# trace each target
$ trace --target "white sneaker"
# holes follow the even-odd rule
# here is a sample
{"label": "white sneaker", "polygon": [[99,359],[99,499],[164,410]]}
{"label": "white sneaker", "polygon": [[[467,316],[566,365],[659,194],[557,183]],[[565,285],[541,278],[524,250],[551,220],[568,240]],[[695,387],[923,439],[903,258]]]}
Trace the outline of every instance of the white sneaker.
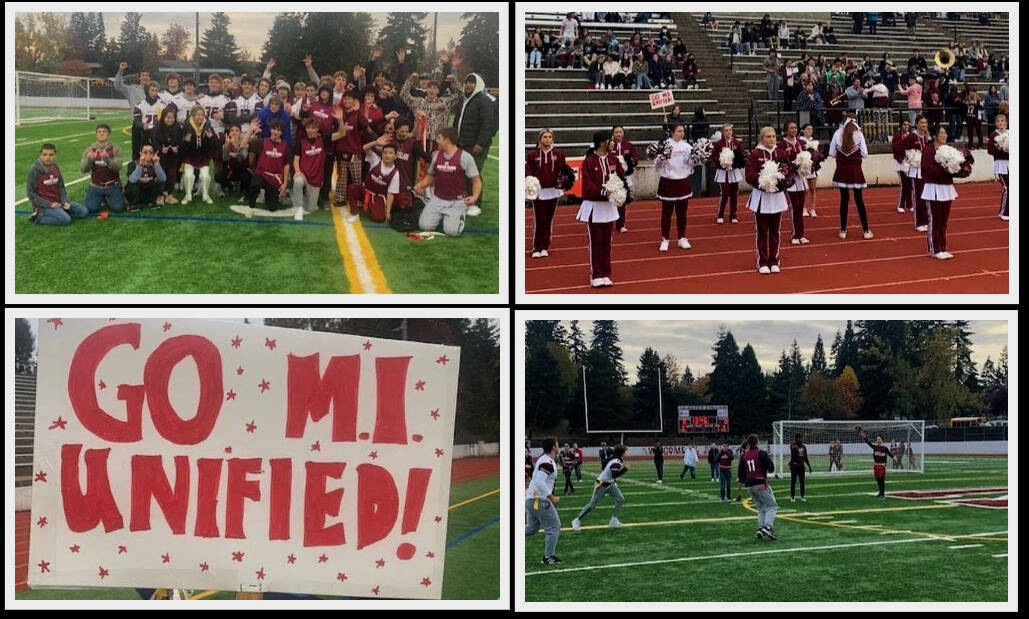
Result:
{"label": "white sneaker", "polygon": [[660,479],[656,481],[656,483],[661,484],[663,483],[663,480],[660,480]]}
{"label": "white sneaker", "polygon": [[610,277],[605,277],[604,279],[603,277],[604,285],[607,287],[613,286],[613,282]]}
{"label": "white sneaker", "polygon": [[1004,221],[1009,221],[1009,216],[1007,215],[1000,215],[999,218]]}
{"label": "white sneaker", "polygon": [[192,195],[186,194],[183,199],[182,198],[181,204],[185,205],[190,203],[192,199]]}
{"label": "white sneaker", "polygon": [[473,205],[467,208],[466,214],[467,216],[474,217],[478,216],[482,213],[480,207],[476,205]]}
{"label": "white sneaker", "polygon": [[669,241],[666,239],[662,239],[662,240],[659,247],[659,251],[663,252],[667,252],[669,247]]}
{"label": "white sneaker", "polygon": [[872,231],[871,230],[867,230],[863,232],[863,238],[867,240],[868,239],[872,239],[874,235]]}
{"label": "white sneaker", "polygon": [[548,257],[549,255],[549,254],[548,250],[542,250],[540,251],[541,257]]}
{"label": "white sneaker", "polygon": [[807,502],[807,499],[805,497],[801,497],[800,500],[803,502]]}
{"label": "white sneaker", "polygon": [[793,497],[791,497],[790,500],[791,504],[793,502],[795,502],[795,498]]}
{"label": "white sneaker", "polygon": [[304,212],[302,208],[295,208],[294,211],[293,217],[295,221],[302,221]]}
{"label": "white sneaker", "polygon": [[817,217],[817,213],[812,209],[810,212],[810,217],[815,218]]}
{"label": "white sneaker", "polygon": [[781,271],[780,267],[776,264],[777,265],[772,265],[770,268],[771,273],[780,273]]}
{"label": "white sneaker", "polygon": [[578,531],[581,527],[581,523],[579,519],[575,518],[572,522],[572,529]]}
{"label": "white sneaker", "polygon": [[804,209],[802,217],[810,217],[809,211]]}
{"label": "white sneaker", "polygon": [[591,280],[591,287],[602,287],[606,284],[605,283],[603,278],[595,278]]}
{"label": "white sneaker", "polygon": [[542,255],[540,251],[533,251],[531,255],[532,258],[540,258],[543,256]]}
{"label": "white sneaker", "polygon": [[740,221],[736,218],[732,218],[730,223],[733,224],[738,224],[739,222]]}
{"label": "white sneaker", "polygon": [[947,255],[943,252],[936,252],[938,253],[932,255],[933,258],[941,260],[947,259]]}
{"label": "white sneaker", "polygon": [[925,225],[921,225],[923,226],[917,226],[914,230],[921,232],[926,232],[929,228]]}
{"label": "white sneaker", "polygon": [[846,230],[841,230],[838,234],[840,239],[845,239],[847,238],[847,234]]}
{"label": "white sneaker", "polygon": [[620,229],[620,233],[624,233],[628,232],[628,228],[624,226],[623,225]]}
{"label": "white sneaker", "polygon": [[677,244],[680,249],[690,249],[691,247],[690,243],[688,241],[685,237],[683,237],[679,239]]}
{"label": "white sneaker", "polygon": [[770,274],[771,272],[768,266],[761,266],[757,271],[761,274]]}
{"label": "white sneaker", "polygon": [[724,219],[720,217],[719,217],[717,218],[716,219],[716,223],[719,224],[724,224]]}
{"label": "white sneaker", "polygon": [[904,208],[900,206],[897,207],[897,212],[900,213],[904,213],[906,212]]}
{"label": "white sneaker", "polygon": [[213,204],[213,200],[208,196],[206,195],[202,197],[202,201],[207,204]]}
{"label": "white sneaker", "polygon": [[950,259],[954,258],[954,255],[949,252],[945,251],[941,253],[944,255],[944,259]]}
{"label": "white sneaker", "polygon": [[799,245],[801,242],[799,238],[794,238],[792,239],[791,240],[791,244],[795,245]]}
{"label": "white sneaker", "polygon": [[801,237],[799,240],[801,244],[808,244],[811,242],[805,237]]}
{"label": "white sneaker", "polygon": [[348,223],[352,223],[356,222],[360,219],[360,215],[357,213],[349,213],[344,216],[344,220]]}
{"label": "white sneaker", "polygon": [[613,528],[618,528],[623,526],[621,522],[615,517],[612,517],[609,522],[609,526]]}

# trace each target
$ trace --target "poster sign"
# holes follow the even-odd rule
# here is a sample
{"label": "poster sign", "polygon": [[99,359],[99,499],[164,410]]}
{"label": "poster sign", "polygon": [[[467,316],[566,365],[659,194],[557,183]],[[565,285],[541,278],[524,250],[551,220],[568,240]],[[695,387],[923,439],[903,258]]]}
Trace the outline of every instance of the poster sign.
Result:
{"label": "poster sign", "polygon": [[671,90],[664,90],[653,93],[649,95],[651,107],[651,109],[655,109],[674,105],[674,98]]}
{"label": "poster sign", "polygon": [[40,319],[28,585],[32,587],[129,587],[271,591],[368,597],[439,599],[442,591],[459,360],[459,348],[419,343],[202,320]]}

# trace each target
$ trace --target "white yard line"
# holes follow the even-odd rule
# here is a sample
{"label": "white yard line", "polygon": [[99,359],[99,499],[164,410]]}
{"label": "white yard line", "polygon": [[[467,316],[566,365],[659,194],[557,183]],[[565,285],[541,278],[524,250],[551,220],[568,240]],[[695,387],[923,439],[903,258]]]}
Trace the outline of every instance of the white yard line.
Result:
{"label": "white yard line", "polygon": [[956,549],[961,549],[978,547],[982,547],[984,545],[982,544],[966,544],[968,545],[949,546],[948,548],[953,550]]}
{"label": "white yard line", "polygon": [[1009,555],[1006,553],[1002,553],[1004,554],[997,554],[991,555],[992,557],[997,558],[1005,558]]}
{"label": "white yard line", "polygon": [[85,136],[90,135],[95,135],[95,130],[91,131],[80,133],[63,136],[51,137],[20,142],[16,142],[16,147],[38,144],[63,140],[65,139]]}
{"label": "white yard line", "polygon": [[808,519],[813,520],[822,520],[833,519],[833,516],[813,516],[808,518]]}

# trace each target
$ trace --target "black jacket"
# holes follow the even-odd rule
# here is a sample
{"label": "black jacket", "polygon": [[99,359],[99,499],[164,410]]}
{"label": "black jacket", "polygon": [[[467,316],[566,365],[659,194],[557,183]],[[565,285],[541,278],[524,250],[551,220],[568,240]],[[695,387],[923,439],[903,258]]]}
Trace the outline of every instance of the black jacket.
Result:
{"label": "black jacket", "polygon": [[458,147],[470,151],[474,145],[480,145],[485,150],[489,149],[494,135],[497,131],[497,101],[485,91],[485,82],[476,74],[469,74],[475,76],[478,84],[472,96],[464,100],[458,108],[455,115],[454,126],[458,131]]}

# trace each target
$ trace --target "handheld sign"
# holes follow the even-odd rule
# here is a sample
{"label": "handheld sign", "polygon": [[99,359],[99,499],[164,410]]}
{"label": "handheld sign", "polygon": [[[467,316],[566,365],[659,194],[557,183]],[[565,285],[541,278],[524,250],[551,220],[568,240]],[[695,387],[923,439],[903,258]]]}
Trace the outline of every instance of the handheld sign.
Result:
{"label": "handheld sign", "polygon": [[674,105],[674,98],[671,90],[664,90],[653,93],[649,95],[651,107],[651,109],[655,109],[669,106],[670,105]]}
{"label": "handheld sign", "polygon": [[460,349],[438,345],[199,320],[50,319],[40,322],[29,573],[30,587],[136,587],[273,591],[353,596],[439,599],[442,588]]}

